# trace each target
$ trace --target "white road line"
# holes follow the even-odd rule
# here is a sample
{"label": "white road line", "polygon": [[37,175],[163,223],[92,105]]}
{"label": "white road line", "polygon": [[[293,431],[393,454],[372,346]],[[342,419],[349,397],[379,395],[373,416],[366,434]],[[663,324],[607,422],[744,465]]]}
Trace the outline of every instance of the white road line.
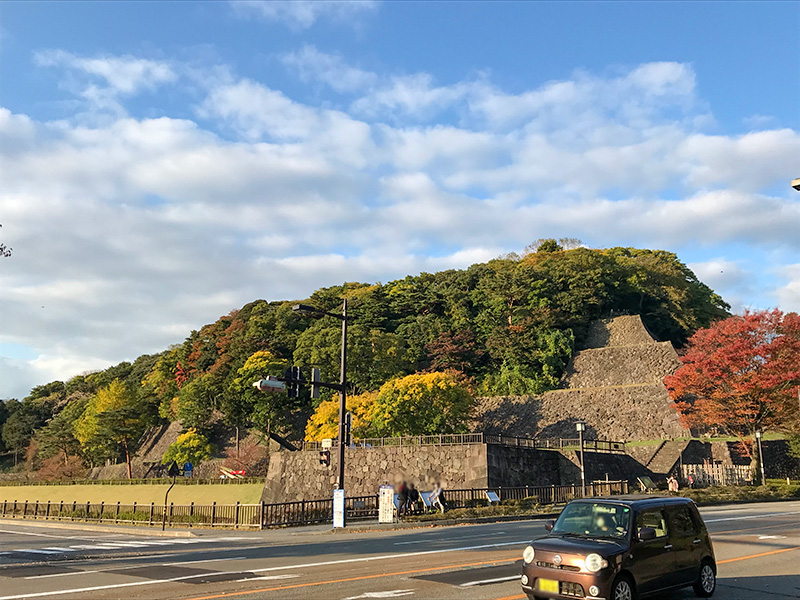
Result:
{"label": "white road line", "polygon": [[459,542],[463,540],[474,539],[483,539],[490,536],[505,535],[507,532],[496,532],[483,535],[477,535],[459,536],[455,538],[437,539],[432,538],[430,539],[401,542],[396,542],[392,545],[409,545],[429,543],[454,542]]}
{"label": "white road line", "polygon": [[236,580],[236,582],[247,582],[258,581],[277,580],[297,578],[299,577],[299,575],[289,574],[285,574],[283,575],[266,576],[251,578],[247,578]]}
{"label": "white road line", "polygon": [[11,534],[32,536],[37,537],[41,537],[63,539],[90,540],[96,540],[98,537],[70,536],[56,535],[36,533],[31,532],[8,530],[0,529],[0,533],[7,533]]}
{"label": "white road line", "polygon": [[482,580],[473,581],[461,584],[460,587],[466,587],[477,586],[486,584],[497,583],[505,582],[519,579],[520,575],[515,575],[511,576]]}
{"label": "white road line", "polygon": [[788,511],[790,512],[767,513],[756,515],[752,515],[737,517],[730,517],[715,519],[704,519],[704,523],[712,523],[726,521],[731,521],[746,520],[770,517],[777,516],[783,516],[787,515],[800,514],[800,511]]}
{"label": "white road line", "polygon": [[14,552],[27,553],[42,554],[49,555],[54,554],[58,554],[61,552],[52,550],[32,549],[18,549]]}
{"label": "white road line", "polygon": [[[80,575],[89,574],[102,573],[108,571],[113,571],[115,572],[123,570],[142,568],[142,565],[132,565],[128,566],[118,567],[111,569],[106,569],[86,570],[52,574],[30,576],[23,578],[27,580]],[[247,559],[243,557],[234,557],[215,559],[210,559],[195,561],[186,561],[167,563],[159,566],[173,566],[187,564],[192,564]]]}
{"label": "white road line", "polygon": [[44,550],[53,550],[61,552],[74,552],[75,550],[71,548],[51,547],[46,547],[48,548],[44,548]]}
{"label": "white road line", "polygon": [[[458,552],[516,545],[529,544],[529,539],[516,541],[428,551],[391,554],[358,558],[271,567],[257,569],[230,571],[222,571],[214,573],[215,576],[226,575],[235,575],[241,573],[251,573],[310,568],[321,566],[344,564],[421,556],[454,552]],[[157,580],[150,580],[81,588],[65,589],[0,597],[0,600],[14,600],[82,593],[105,590],[163,584],[200,578],[209,576],[208,572],[204,573]]]}

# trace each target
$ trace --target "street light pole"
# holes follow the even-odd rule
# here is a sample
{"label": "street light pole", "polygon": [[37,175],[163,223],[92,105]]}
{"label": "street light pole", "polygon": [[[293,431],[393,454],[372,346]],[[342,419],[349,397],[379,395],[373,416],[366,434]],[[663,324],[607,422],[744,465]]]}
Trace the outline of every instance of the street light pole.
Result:
{"label": "street light pole", "polygon": [[581,480],[582,492],[582,497],[586,497],[586,486],[585,467],[584,444],[584,434],[586,423],[582,421],[578,421],[576,424],[576,429],[579,435],[580,455]]}
{"label": "street light pole", "polygon": [[340,373],[340,395],[339,418],[339,432],[338,436],[339,450],[337,489],[344,489],[345,458],[346,426],[345,422],[346,410],[346,361],[347,357],[346,350],[347,328],[347,299],[343,299],[342,316],[342,327],[341,350]]}
{"label": "street light pole", "polygon": [[761,481],[762,485],[766,485],[764,459],[762,447],[762,432],[759,428],[755,433],[758,445],[758,451],[759,459],[761,474]]}

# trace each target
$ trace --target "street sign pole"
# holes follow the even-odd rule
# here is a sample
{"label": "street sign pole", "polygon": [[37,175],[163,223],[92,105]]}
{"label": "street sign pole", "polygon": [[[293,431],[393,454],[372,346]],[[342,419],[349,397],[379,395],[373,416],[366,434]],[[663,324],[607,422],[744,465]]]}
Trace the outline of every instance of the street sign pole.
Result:
{"label": "street sign pole", "polygon": [[345,456],[345,448],[346,434],[345,430],[346,402],[346,347],[347,325],[347,299],[343,299],[342,320],[341,359],[340,368],[340,387],[339,428],[338,439],[339,447],[337,489],[344,490]]}

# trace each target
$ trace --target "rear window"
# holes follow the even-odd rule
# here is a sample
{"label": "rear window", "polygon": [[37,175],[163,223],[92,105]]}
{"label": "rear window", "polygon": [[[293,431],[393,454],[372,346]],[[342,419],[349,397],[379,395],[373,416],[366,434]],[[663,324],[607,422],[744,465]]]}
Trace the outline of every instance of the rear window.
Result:
{"label": "rear window", "polygon": [[688,506],[680,506],[668,509],[668,517],[673,530],[674,535],[678,537],[694,537],[697,528],[691,512]]}
{"label": "rear window", "polygon": [[668,530],[663,510],[658,508],[644,510],[637,515],[636,525],[637,527],[637,536],[642,528],[648,527],[654,529],[656,534],[656,538],[665,537]]}

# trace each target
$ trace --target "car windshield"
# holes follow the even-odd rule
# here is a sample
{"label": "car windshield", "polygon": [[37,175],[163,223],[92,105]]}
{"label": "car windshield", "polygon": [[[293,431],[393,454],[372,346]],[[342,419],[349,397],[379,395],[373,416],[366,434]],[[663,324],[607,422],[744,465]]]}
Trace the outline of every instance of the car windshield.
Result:
{"label": "car windshield", "polygon": [[619,539],[627,535],[629,527],[631,511],[629,507],[610,503],[602,503],[576,502],[567,505],[557,520],[552,530],[552,534],[569,535],[576,535],[581,537]]}

